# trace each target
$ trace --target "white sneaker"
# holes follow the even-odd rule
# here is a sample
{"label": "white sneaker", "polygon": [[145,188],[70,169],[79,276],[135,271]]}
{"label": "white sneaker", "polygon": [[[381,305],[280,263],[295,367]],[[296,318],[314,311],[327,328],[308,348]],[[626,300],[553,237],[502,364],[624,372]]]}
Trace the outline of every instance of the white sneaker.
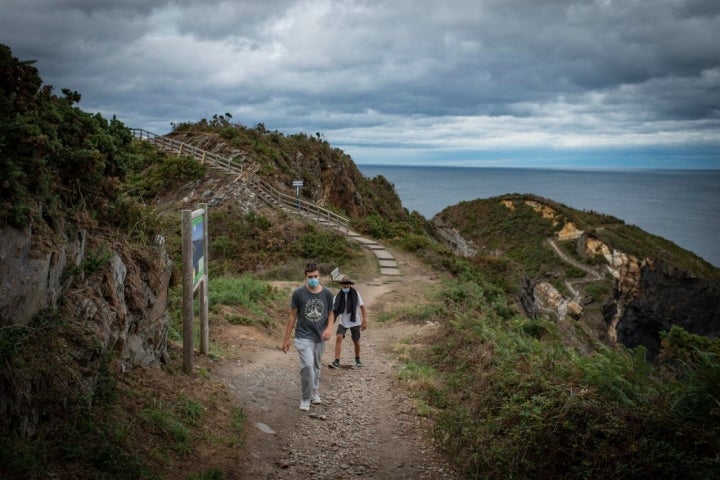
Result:
{"label": "white sneaker", "polygon": [[322,404],[322,400],[319,394],[313,394],[311,401],[312,404]]}
{"label": "white sneaker", "polygon": [[311,401],[309,400],[301,400],[300,404],[299,409],[305,411],[309,411],[310,409],[310,405]]}

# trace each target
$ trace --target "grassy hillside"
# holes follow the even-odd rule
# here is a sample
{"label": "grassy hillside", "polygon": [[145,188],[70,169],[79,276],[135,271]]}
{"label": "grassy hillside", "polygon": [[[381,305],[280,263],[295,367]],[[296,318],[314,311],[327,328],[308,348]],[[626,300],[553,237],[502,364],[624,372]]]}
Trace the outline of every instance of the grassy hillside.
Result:
{"label": "grassy hillside", "polygon": [[[481,254],[487,255],[497,251],[520,263],[533,275],[556,268],[562,268],[562,264],[543,243],[545,239],[553,237],[567,222],[574,224],[578,229],[591,234],[613,248],[638,258],[650,258],[688,271],[703,277],[715,279],[720,278],[720,270],[692,253],[663,238],[648,233],[637,227],[625,224],[621,219],[590,211],[580,211],[550,200],[532,195],[509,194],[503,196],[463,202],[445,209],[437,215],[444,222],[458,229],[460,233],[482,247]],[[543,217],[525,202],[537,202],[552,209],[557,215],[552,219]],[[512,202],[516,208],[510,210],[505,202]],[[592,264],[593,259],[576,258]],[[573,245],[568,250],[575,250]]]}

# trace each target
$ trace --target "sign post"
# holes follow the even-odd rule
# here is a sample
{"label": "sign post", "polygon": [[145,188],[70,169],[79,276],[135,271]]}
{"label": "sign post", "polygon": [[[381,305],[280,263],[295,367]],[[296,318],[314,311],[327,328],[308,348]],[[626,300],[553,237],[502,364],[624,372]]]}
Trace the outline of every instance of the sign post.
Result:
{"label": "sign post", "polygon": [[299,196],[300,188],[303,187],[303,181],[301,180],[296,180],[291,184],[295,187],[296,191],[296,203],[298,210],[300,209],[300,205]]}
{"label": "sign post", "polygon": [[199,209],[195,211],[185,210],[181,211],[182,231],[183,287],[183,367],[184,373],[191,373],[193,368],[194,339],[193,334],[193,297],[195,289],[199,288],[200,312],[200,351],[204,354],[208,353],[209,334],[208,327],[208,217],[207,204],[201,204]]}

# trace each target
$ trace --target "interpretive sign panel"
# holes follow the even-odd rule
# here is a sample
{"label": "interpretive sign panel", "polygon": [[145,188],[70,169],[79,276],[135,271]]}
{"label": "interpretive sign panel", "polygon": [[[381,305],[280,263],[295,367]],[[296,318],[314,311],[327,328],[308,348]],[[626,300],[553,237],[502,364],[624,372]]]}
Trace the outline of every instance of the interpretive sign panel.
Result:
{"label": "interpretive sign panel", "polygon": [[199,214],[192,219],[192,225],[193,275],[193,286],[196,286],[205,273],[204,239],[205,238],[204,219],[204,214]]}
{"label": "interpretive sign panel", "polygon": [[195,211],[185,210],[181,211],[182,228],[183,286],[183,369],[187,374],[192,373],[194,348],[193,331],[193,297],[195,290],[199,290],[200,310],[200,352],[207,355],[209,349],[208,306],[208,220],[207,204],[203,204],[201,209]]}

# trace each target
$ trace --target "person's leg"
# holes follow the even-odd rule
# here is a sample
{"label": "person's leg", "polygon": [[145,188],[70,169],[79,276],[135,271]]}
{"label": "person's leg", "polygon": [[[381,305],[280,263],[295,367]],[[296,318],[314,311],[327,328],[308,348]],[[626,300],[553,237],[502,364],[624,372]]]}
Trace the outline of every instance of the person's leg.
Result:
{"label": "person's leg", "polygon": [[336,340],[335,345],[335,358],[333,362],[329,366],[332,368],[339,368],[342,348],[342,342],[345,336],[347,328],[340,324],[339,323],[337,330]]}
{"label": "person's leg", "polygon": [[311,395],[314,396],[318,396],[320,382],[322,357],[324,352],[325,346],[325,342],[321,342],[317,343],[314,343],[313,356],[313,379]]}
{"label": "person's leg", "polygon": [[351,328],[351,336],[354,346],[355,358],[357,366],[362,366],[360,359],[360,326]]}
{"label": "person's leg", "polygon": [[295,346],[298,351],[300,359],[301,400],[306,401],[310,401],[312,395],[314,383],[315,343],[314,341],[306,339],[296,339],[294,341]]}
{"label": "person's leg", "polygon": [[337,360],[341,359],[342,342],[344,338],[345,337],[341,334],[339,332],[336,336],[335,349],[335,354],[334,358]]}

